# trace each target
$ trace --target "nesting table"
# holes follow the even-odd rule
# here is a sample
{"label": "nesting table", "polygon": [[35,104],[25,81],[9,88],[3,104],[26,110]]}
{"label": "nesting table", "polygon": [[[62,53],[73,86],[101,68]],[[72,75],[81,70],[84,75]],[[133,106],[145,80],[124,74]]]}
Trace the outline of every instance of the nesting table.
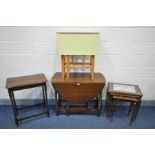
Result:
{"label": "nesting table", "polygon": [[[21,120],[29,119],[33,117],[35,117],[41,115],[47,114],[49,118],[49,112],[47,96],[47,88],[46,84],[47,80],[44,74],[36,74],[34,75],[24,76],[18,77],[8,78],[6,82],[6,87],[8,90],[9,95],[11,100],[14,116],[16,125],[19,126],[19,122],[23,121]],[[30,88],[34,88],[35,87],[42,87],[43,95],[44,102],[40,104],[31,105],[22,107],[19,107],[17,106],[14,94],[14,91],[17,91]],[[44,105],[44,111],[40,113],[39,113],[24,117],[19,117],[19,111],[37,106],[39,106],[40,105]]]}
{"label": "nesting table", "polygon": [[133,122],[135,122],[137,114],[139,110],[139,108],[141,104],[141,99],[143,95],[138,85],[125,84],[115,83],[108,83],[108,85],[107,95],[106,102],[107,112],[108,118],[109,116],[111,121],[113,117],[114,107],[113,101],[116,100],[129,101],[131,103],[129,108],[128,115],[129,115],[131,111],[132,113],[130,121],[130,125],[132,125]]}
{"label": "nesting table", "polygon": [[[88,73],[70,73],[70,78],[62,79],[62,76],[60,72],[56,72],[52,78],[52,84],[54,88],[55,93],[56,107],[56,112],[58,116],[60,112],[61,113],[66,113],[68,116],[70,113],[85,112],[94,113],[100,116],[100,112],[102,104],[102,90],[104,87],[106,82],[104,76],[100,73],[95,73],[94,76],[94,80],[90,79],[90,74]],[[65,101],[67,105],[65,107],[62,105]],[[94,106],[90,107],[88,106],[92,103],[94,103]]]}

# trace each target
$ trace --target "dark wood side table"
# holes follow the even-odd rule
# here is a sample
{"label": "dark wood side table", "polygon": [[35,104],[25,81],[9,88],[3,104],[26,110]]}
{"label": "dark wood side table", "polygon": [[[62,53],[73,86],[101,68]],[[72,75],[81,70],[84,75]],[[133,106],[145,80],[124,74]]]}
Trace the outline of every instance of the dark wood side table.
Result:
{"label": "dark wood side table", "polygon": [[125,84],[115,83],[108,83],[107,97],[106,102],[107,112],[108,118],[109,116],[111,121],[113,117],[114,106],[113,104],[113,100],[120,100],[127,101],[131,102],[128,113],[129,116],[130,112],[132,112],[130,123],[132,125],[133,122],[135,122],[138,111],[141,103],[141,99],[143,95],[142,94],[140,88],[139,89],[138,85]]}
{"label": "dark wood side table", "polygon": [[[6,82],[6,87],[8,90],[8,91],[11,101],[16,125],[19,126],[19,122],[23,120],[38,116],[40,115],[47,114],[49,118],[48,98],[47,100],[47,88],[46,84],[47,80],[44,74],[37,74],[35,75],[24,76],[18,77],[8,78]],[[16,101],[14,95],[14,91],[22,90],[24,89],[33,88],[35,87],[42,87],[44,103],[38,104],[27,106],[26,106],[19,108],[16,103]],[[19,117],[19,111],[36,106],[40,106],[38,105],[44,105],[45,111],[41,113],[39,113],[32,115],[20,118]]]}
{"label": "dark wood side table", "polygon": [[[94,76],[94,80],[90,79],[90,74],[88,73],[70,73],[70,78],[68,78],[62,79],[62,77],[61,73],[55,73],[53,77],[52,78],[52,84],[54,88],[55,92],[56,108],[56,112],[58,116],[60,112],[68,113],[66,114],[68,115],[72,112],[86,112],[97,113],[98,117],[100,115],[100,111],[102,104],[102,90],[104,87],[106,82],[104,76],[100,73],[95,73]],[[96,103],[95,106],[90,108],[89,105],[90,102],[94,102]],[[67,106],[65,107],[62,106],[63,101],[67,103]],[[72,106],[71,104],[75,105],[77,104],[80,106]]]}

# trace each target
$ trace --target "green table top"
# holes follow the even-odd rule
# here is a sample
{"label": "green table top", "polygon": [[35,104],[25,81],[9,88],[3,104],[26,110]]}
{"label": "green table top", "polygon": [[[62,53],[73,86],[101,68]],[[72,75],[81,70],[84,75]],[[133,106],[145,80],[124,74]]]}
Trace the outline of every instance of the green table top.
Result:
{"label": "green table top", "polygon": [[58,32],[57,35],[57,40],[56,38],[57,46],[57,50],[60,55],[96,55],[99,49],[99,33],[93,33],[85,32],[87,33],[79,32],[80,33],[74,32]]}

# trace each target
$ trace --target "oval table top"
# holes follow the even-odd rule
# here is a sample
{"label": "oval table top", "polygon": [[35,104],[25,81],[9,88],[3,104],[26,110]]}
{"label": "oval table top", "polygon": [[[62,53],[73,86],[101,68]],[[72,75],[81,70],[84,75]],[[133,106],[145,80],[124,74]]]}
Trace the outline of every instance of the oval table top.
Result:
{"label": "oval table top", "polygon": [[100,73],[94,73],[94,79],[91,79],[90,77],[90,73],[70,73],[70,78],[61,79],[61,74],[62,73],[58,72],[53,75],[51,82],[55,90],[59,95],[65,99],[65,101],[72,102],[87,102],[93,99],[102,93],[102,89],[103,89],[106,83],[105,77]]}

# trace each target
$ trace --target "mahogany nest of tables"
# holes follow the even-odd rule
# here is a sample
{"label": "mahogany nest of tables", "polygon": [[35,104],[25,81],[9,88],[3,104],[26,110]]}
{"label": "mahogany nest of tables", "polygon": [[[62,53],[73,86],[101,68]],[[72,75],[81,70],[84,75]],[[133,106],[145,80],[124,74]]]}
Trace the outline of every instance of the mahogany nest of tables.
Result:
{"label": "mahogany nest of tables", "polygon": [[114,108],[113,101],[116,100],[128,101],[131,102],[128,113],[128,115],[132,112],[130,123],[131,126],[133,122],[135,122],[137,114],[139,110],[139,108],[141,104],[141,99],[143,95],[138,85],[126,84],[114,83],[110,83],[109,81],[108,85],[107,96],[106,102],[107,112],[108,118],[109,116],[111,121],[113,117]]}

